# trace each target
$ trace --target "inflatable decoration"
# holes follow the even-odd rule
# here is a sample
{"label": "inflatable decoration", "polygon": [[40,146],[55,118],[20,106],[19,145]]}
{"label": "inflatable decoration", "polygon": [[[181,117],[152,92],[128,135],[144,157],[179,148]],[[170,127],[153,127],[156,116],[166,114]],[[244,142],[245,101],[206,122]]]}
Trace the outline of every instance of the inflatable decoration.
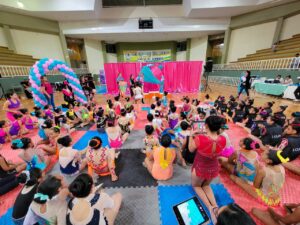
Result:
{"label": "inflatable decoration", "polygon": [[87,99],[83,91],[77,76],[72,69],[68,67],[65,63],[59,60],[44,58],[35,63],[31,69],[30,68],[29,79],[31,84],[31,88],[34,100],[35,105],[42,108],[48,104],[47,99],[41,91],[41,77],[45,76],[49,71],[56,70],[62,73],[63,76],[68,80],[69,84],[73,91],[76,101],[83,103],[87,103]]}
{"label": "inflatable decoration", "polygon": [[161,81],[156,77],[160,77],[162,76],[162,72],[161,69],[163,68],[162,65],[158,66],[153,66],[152,64],[148,64],[148,65],[142,67],[141,72],[144,76],[144,82],[146,82],[154,84],[161,84]]}

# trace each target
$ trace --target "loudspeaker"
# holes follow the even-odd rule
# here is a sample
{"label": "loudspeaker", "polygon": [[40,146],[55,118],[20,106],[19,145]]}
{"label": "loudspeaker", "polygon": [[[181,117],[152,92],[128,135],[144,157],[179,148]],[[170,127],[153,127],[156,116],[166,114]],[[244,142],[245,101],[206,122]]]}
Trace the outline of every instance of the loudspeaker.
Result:
{"label": "loudspeaker", "polygon": [[185,41],[183,42],[177,42],[176,51],[178,52],[182,51],[186,51],[187,47],[187,42]]}
{"label": "loudspeaker", "polygon": [[106,53],[116,53],[116,45],[114,44],[106,44]]}
{"label": "loudspeaker", "polygon": [[153,19],[139,19],[139,29],[153,29]]}
{"label": "loudspeaker", "polygon": [[205,72],[212,72],[213,66],[213,61],[211,57],[207,57],[207,60],[205,66],[204,65]]}

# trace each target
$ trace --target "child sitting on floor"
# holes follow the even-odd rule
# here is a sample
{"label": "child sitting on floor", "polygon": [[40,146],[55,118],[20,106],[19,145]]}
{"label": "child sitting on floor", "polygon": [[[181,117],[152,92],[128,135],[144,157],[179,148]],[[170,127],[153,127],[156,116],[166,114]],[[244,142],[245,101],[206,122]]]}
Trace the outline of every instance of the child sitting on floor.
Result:
{"label": "child sitting on floor", "polygon": [[137,116],[135,110],[134,111],[134,107],[132,104],[130,108],[127,108],[126,113],[126,118],[128,118],[130,122],[132,128],[134,125],[134,123]]}
{"label": "child sitting on floor", "polygon": [[19,157],[25,161],[27,165],[26,169],[29,170],[33,168],[37,168],[41,170],[43,170],[46,168],[47,164],[46,160],[45,159],[41,153],[35,148],[30,138],[20,138],[22,139],[17,139],[12,141],[12,145],[11,148],[14,149],[21,149],[22,151],[19,155]]}
{"label": "child sitting on floor", "polygon": [[126,111],[125,109],[121,109],[120,116],[118,120],[118,124],[121,129],[122,133],[122,135],[126,134],[126,133],[130,134],[131,129],[132,129],[130,121],[130,119],[126,117]]}
{"label": "child sitting on floor", "polygon": [[34,120],[30,114],[28,110],[29,109],[20,109],[20,111],[23,115],[22,119],[22,123],[25,127],[29,131],[34,129],[38,127],[38,125]]}
{"label": "child sitting on floor", "polygon": [[145,148],[142,152],[146,154],[146,156],[149,156],[149,153],[153,151],[154,147],[158,146],[159,144],[159,142],[157,138],[154,134],[154,129],[152,125],[146,125],[145,128],[146,137],[145,137],[143,141],[144,141]]}
{"label": "child sitting on floor", "polygon": [[159,111],[156,111],[155,113],[155,117],[152,122],[152,124],[158,135],[160,135],[160,134],[164,128],[163,124],[163,120],[160,117],[161,115]]}
{"label": "child sitting on floor", "polygon": [[224,168],[229,172],[237,176],[246,182],[250,184],[253,184],[256,173],[258,166],[258,155],[256,151],[253,151],[258,148],[259,148],[259,145],[255,141],[250,138],[245,138],[241,140],[240,141],[240,150],[237,151],[233,154],[228,159],[221,157],[219,161]]}
{"label": "child sitting on floor", "polygon": [[265,167],[258,165],[256,175],[253,182],[253,186],[245,181],[239,177],[232,175],[230,177],[232,181],[233,181],[245,191],[253,197],[258,200],[265,204],[265,205],[274,207],[279,205],[281,201],[280,195],[280,191],[283,187],[285,180],[285,171],[282,165],[274,165],[266,164]]}
{"label": "child sitting on floor", "polygon": [[76,113],[73,107],[74,106],[70,104],[69,107],[68,111],[66,113],[66,117],[68,122],[73,128],[79,125],[80,123],[81,125],[81,121],[80,119]]}
{"label": "child sitting on floor", "polygon": [[9,134],[9,127],[8,123],[4,120],[3,120],[1,121],[0,122],[0,147],[4,144],[10,141],[11,139],[10,135]]}
{"label": "child sitting on floor", "polygon": [[23,135],[28,133],[28,131],[22,123],[22,118],[23,116],[19,114],[14,114],[13,116],[15,119],[15,121],[13,121],[10,128],[9,133],[13,140],[14,139],[20,137],[24,136]]}
{"label": "child sitting on floor", "polygon": [[59,152],[59,158],[60,170],[62,174],[67,175],[74,175],[78,173],[85,168],[86,164],[86,160],[81,160],[80,152],[72,148],[72,138],[69,136],[64,136],[66,137],[62,137],[57,140],[58,144],[62,146],[62,147]]}
{"label": "child sitting on floor", "polygon": [[86,157],[88,166],[88,173],[92,176],[95,174],[101,176],[106,176],[110,175],[112,181],[116,181],[118,180],[118,176],[116,175],[115,168],[115,159],[116,155],[114,150],[102,146],[102,139],[99,137],[94,137],[89,141],[89,146],[86,153]]}
{"label": "child sitting on floor", "polygon": [[149,114],[152,114],[154,116],[155,115],[155,111],[156,105],[155,104],[151,104]]}
{"label": "child sitting on floor", "polygon": [[226,145],[224,149],[223,149],[221,154],[220,156],[227,158],[228,158],[233,154],[234,154],[235,151],[230,140],[228,133],[225,131],[229,129],[228,125],[226,123],[224,119],[224,123],[223,123],[221,128],[220,131],[220,135],[224,136],[226,140]]}
{"label": "child sitting on floor", "polygon": [[120,95],[116,96],[114,98],[115,101],[113,105],[113,108],[117,116],[120,116],[121,112],[122,105],[120,101],[119,102],[120,98]]}
{"label": "child sitting on floor", "polygon": [[61,127],[59,128],[64,128],[67,132],[67,134],[70,134],[72,131],[70,126],[67,122],[67,118],[66,117],[63,113],[61,109],[62,108],[56,108],[54,112],[54,117],[55,125]]}
{"label": "child sitting on floor", "polygon": [[45,105],[47,106],[44,106],[44,110],[45,114],[47,117],[47,118],[52,119],[54,118],[53,114],[49,105]]}
{"label": "child sitting on floor", "polygon": [[179,115],[175,112],[177,111],[177,107],[175,106],[171,106],[170,108],[170,112],[171,112],[168,116],[169,127],[172,129],[173,129],[177,126],[179,119]]}
{"label": "child sitting on floor", "polygon": [[116,124],[116,120],[112,118],[108,118],[107,123],[106,134],[107,132],[109,143],[111,148],[118,149],[120,149],[122,145],[125,141],[129,135],[130,134],[126,133],[123,135],[122,136],[122,131],[120,127],[117,125]]}
{"label": "child sitting on floor", "polygon": [[98,110],[97,114],[96,112],[96,117],[97,119],[96,124],[98,132],[103,133],[105,133],[106,124],[107,118],[104,114],[104,111],[102,107],[101,106]]}
{"label": "child sitting on floor", "polygon": [[166,180],[170,179],[173,175],[173,162],[176,156],[176,154],[174,150],[169,148],[172,142],[171,137],[167,134],[166,134],[161,137],[161,146],[157,147],[155,147],[152,153],[150,153],[149,157],[146,157],[144,162],[143,165],[147,168],[149,172],[153,177],[154,179],[161,180]]}

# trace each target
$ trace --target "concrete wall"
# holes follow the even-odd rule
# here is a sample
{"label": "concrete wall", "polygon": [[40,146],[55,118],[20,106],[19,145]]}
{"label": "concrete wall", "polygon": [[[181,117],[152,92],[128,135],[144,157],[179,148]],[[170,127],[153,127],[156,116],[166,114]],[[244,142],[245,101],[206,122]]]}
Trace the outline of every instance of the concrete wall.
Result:
{"label": "concrete wall", "polygon": [[231,33],[230,41],[229,45],[227,62],[233,62],[240,58],[244,57],[248,54],[255,53],[258,49],[269,48],[271,47],[274,34],[276,27],[276,21],[273,22],[265,23],[248,27],[233,30]]}
{"label": "concrete wall", "polygon": [[176,61],[186,61],[187,60],[186,57],[186,51],[179,51],[181,52],[176,52]]}
{"label": "concrete wall", "polygon": [[206,61],[206,57],[208,41],[208,36],[203,36],[205,37],[196,38],[192,38],[191,41],[190,56],[190,60],[193,61]]}
{"label": "concrete wall", "polygon": [[44,57],[62,60],[64,60],[64,58],[61,43],[58,35],[52,34],[41,33],[29,31],[27,31],[12,29],[11,31],[14,43],[15,43],[16,49],[18,54],[22,54],[31,55],[35,58],[46,58]]}
{"label": "concrete wall", "polygon": [[[118,55],[113,53],[108,53],[106,54],[107,58],[107,63],[117,63],[118,61]],[[122,58],[121,56],[120,58]]]}
{"label": "concrete wall", "polygon": [[296,34],[300,34],[300,28],[299,24],[300,20],[300,14],[297,15],[289,17],[284,20],[282,29],[280,37],[280,40],[291,38],[292,36]]}
{"label": "concrete wall", "polygon": [[0,27],[0,46],[2,46],[7,47],[8,45],[8,43],[5,36],[4,31],[2,27]]}
{"label": "concrete wall", "polygon": [[99,74],[99,70],[104,68],[103,50],[102,48],[101,41],[88,39],[84,39],[85,49],[88,67],[90,72],[93,74]]}

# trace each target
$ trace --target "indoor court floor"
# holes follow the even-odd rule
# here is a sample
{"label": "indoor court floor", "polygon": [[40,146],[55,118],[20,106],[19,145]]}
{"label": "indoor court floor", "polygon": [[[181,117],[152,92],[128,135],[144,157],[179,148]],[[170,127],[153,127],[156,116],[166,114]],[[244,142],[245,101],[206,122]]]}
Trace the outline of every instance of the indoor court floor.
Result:
{"label": "indoor court floor", "polygon": [[[109,178],[99,178],[97,182],[104,184],[104,191],[110,194],[117,192],[121,192],[123,196],[123,203],[115,223],[117,225],[129,224],[136,225],[172,225],[178,223],[171,207],[195,195],[191,185],[191,173],[190,168],[185,169],[177,165],[174,166],[174,173],[172,179],[167,181],[159,182],[153,179],[142,165],[145,156],[140,151],[143,147],[142,139],[145,135],[143,131],[147,113],[140,104],[136,108],[138,117],[133,130],[122,147],[121,154],[116,163],[119,180],[116,182],[111,182]],[[234,201],[240,205],[248,212],[254,207],[265,209],[266,207],[262,205],[252,198],[239,188],[233,184],[228,175],[221,171],[220,176],[213,182],[212,187],[215,194],[218,205],[222,206]],[[300,178],[288,172],[285,185],[281,193],[283,203],[292,202],[300,202]],[[79,151],[85,148],[90,138],[99,134],[106,144],[107,136],[97,133],[95,125],[76,131],[72,134],[74,144],[73,148]],[[21,188],[17,188],[9,193],[0,197],[0,225],[12,225],[10,220],[11,210],[14,200]],[[290,116],[291,112],[300,111],[300,104],[288,100],[278,99],[269,96],[252,93],[251,97],[255,98],[255,105],[261,105],[265,102],[270,101],[275,101],[274,109],[280,105],[288,105],[287,116]],[[211,85],[212,91],[207,93],[214,99],[219,95],[223,95],[227,98],[231,95],[236,95],[237,90],[236,87],[232,87],[220,85]],[[239,140],[247,135],[244,130],[238,127],[233,124],[229,124],[230,128],[228,132],[234,147],[238,147]],[[9,160],[18,161],[18,151],[12,151],[8,145],[4,145],[0,153]],[[103,105],[110,96],[108,95],[96,95],[97,104]],[[186,94],[193,98],[197,98],[203,100],[206,93],[201,93],[197,94]],[[25,99],[23,106],[31,110],[33,107],[33,102]],[[172,98],[179,104],[183,94],[172,94]],[[59,168],[57,162],[49,172],[51,174],[59,173]],[[62,94],[56,93],[55,99],[56,105],[62,102]],[[0,117],[4,119],[4,112],[0,109]],[[36,132],[30,135],[34,140],[37,136]],[[66,177],[68,182],[72,181],[73,177]],[[2,109],[3,101],[1,101],[0,108]],[[256,224],[261,224],[258,220]]]}

